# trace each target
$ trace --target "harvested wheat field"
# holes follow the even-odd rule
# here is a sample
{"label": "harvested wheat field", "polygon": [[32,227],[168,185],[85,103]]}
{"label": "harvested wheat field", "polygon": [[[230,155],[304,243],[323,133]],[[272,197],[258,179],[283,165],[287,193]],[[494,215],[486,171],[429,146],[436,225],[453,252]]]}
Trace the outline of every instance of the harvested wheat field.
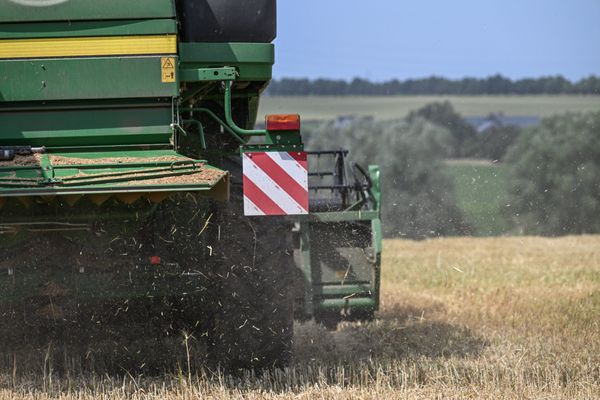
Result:
{"label": "harvested wheat field", "polygon": [[382,309],[376,322],[365,324],[345,324],[332,334],[311,323],[297,325],[295,362],[289,369],[256,375],[225,376],[217,371],[188,371],[186,359],[180,365],[179,372],[156,377],[134,375],[124,371],[121,376],[81,373],[74,367],[61,376],[53,370],[52,360],[41,358],[36,371],[25,372],[17,359],[5,366],[0,378],[0,399],[170,399],[366,399],[467,398],[509,399],[524,398],[547,399],[600,399],[600,235],[557,238],[516,237],[512,238],[457,238],[420,241],[391,240],[385,243]]}

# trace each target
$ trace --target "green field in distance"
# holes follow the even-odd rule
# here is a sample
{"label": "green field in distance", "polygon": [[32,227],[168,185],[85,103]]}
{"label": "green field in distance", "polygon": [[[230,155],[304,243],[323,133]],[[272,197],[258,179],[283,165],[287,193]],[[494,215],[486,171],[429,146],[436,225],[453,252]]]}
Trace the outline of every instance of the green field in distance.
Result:
{"label": "green field in distance", "polygon": [[508,116],[535,116],[544,117],[569,111],[575,112],[600,111],[600,96],[579,96],[575,95],[543,96],[520,96],[511,96],[365,96],[359,97],[303,96],[264,96],[261,100],[259,116],[270,114],[298,113],[306,120],[331,120],[340,115],[353,115],[372,116],[380,120],[390,120],[404,118],[409,112],[432,102],[449,100],[457,111],[464,116],[482,116],[501,112]]}

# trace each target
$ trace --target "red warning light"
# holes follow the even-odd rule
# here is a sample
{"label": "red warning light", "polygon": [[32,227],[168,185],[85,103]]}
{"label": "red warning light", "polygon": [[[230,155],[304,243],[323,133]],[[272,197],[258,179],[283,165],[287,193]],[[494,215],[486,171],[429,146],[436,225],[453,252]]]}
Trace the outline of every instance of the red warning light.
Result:
{"label": "red warning light", "polygon": [[162,261],[160,256],[152,256],[150,259],[150,264],[154,266],[156,266],[160,265]]}
{"label": "red warning light", "polygon": [[284,115],[270,115],[266,116],[266,129],[269,131],[299,131],[301,128],[301,124],[300,115],[296,114],[288,114]]}

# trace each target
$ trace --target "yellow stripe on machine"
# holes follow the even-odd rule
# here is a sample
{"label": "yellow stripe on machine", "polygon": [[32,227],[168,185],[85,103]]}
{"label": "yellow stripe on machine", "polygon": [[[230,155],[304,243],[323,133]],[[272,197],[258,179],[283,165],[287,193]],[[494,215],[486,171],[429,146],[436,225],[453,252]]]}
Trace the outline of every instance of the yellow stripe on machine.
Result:
{"label": "yellow stripe on machine", "polygon": [[154,35],[152,36],[123,36],[101,37],[56,38],[34,39],[20,39],[0,40],[0,59],[46,58],[67,57],[80,57],[122,55],[177,54],[177,37],[173,35]]}

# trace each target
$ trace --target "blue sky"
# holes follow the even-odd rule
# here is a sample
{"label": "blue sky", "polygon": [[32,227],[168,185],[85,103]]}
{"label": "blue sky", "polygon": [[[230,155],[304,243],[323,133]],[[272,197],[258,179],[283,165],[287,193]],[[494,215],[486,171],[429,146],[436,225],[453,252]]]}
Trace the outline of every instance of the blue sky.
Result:
{"label": "blue sky", "polygon": [[348,79],[358,76],[376,81],[413,78],[434,75],[456,78],[467,76],[482,77],[500,73],[511,78],[533,77],[560,74],[570,79],[577,79],[592,74],[600,74],[600,0],[371,0],[278,0],[279,20],[275,77],[322,77]]}

